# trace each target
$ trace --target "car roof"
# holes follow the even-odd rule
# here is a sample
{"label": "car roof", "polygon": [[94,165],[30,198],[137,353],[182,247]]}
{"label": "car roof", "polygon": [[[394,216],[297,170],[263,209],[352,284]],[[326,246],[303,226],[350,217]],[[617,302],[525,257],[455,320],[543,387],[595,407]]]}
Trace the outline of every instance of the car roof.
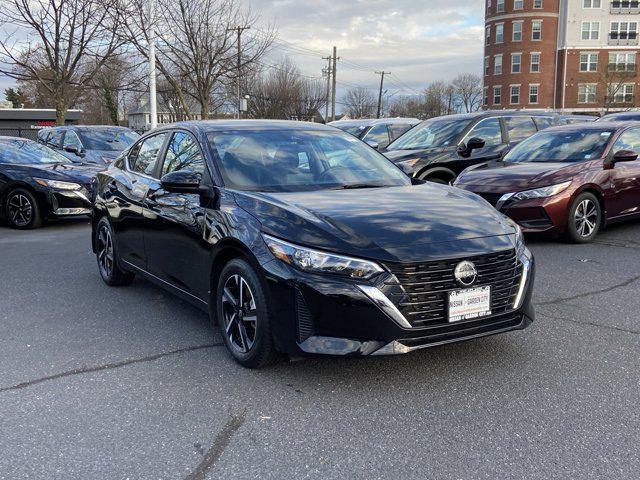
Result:
{"label": "car roof", "polygon": [[342,126],[357,125],[368,126],[380,124],[400,123],[405,124],[416,124],[421,122],[421,120],[416,118],[400,117],[395,118],[380,118],[370,119],[372,118],[364,119],[338,120],[337,121],[329,122],[328,125],[335,126]]}
{"label": "car roof", "polygon": [[480,118],[485,118],[509,116],[557,117],[558,117],[558,113],[547,111],[512,110],[486,110],[476,112],[445,115],[428,119],[427,121],[437,119],[447,119],[472,120]]}
{"label": "car roof", "polygon": [[607,114],[600,118],[604,121],[608,118],[614,118],[612,117],[621,118],[631,117],[636,118],[640,118],[640,111],[629,111],[625,112],[615,112]]}
{"label": "car roof", "polygon": [[585,131],[609,129],[619,130],[630,126],[630,122],[614,121],[601,121],[599,122],[587,122],[557,126],[551,127],[542,131],[542,132],[553,131],[569,131],[578,130]]}
{"label": "car roof", "polygon": [[228,120],[199,120],[178,122],[161,126],[155,131],[176,129],[181,128],[191,130],[199,130],[204,132],[226,130],[322,130],[335,132],[334,128],[319,123],[284,120]]}

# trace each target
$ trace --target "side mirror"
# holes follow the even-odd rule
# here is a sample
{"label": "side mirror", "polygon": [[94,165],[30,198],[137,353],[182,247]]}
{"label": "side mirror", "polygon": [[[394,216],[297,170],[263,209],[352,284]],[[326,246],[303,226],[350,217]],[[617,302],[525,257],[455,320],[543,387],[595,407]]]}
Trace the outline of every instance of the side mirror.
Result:
{"label": "side mirror", "polygon": [[181,170],[168,173],[161,178],[161,185],[164,190],[171,193],[201,194],[203,190],[200,186],[202,175],[196,172],[188,170]]}
{"label": "side mirror", "polygon": [[620,150],[613,155],[611,164],[614,164],[620,162],[629,162],[637,160],[639,154],[630,150]]}
{"label": "side mirror", "polygon": [[83,150],[76,145],[69,145],[63,147],[66,152],[73,153],[78,156],[82,156],[84,152],[83,151]]}
{"label": "side mirror", "polygon": [[366,143],[371,147],[374,149],[378,150],[380,146],[377,142],[373,141],[367,141]]}
{"label": "side mirror", "polygon": [[468,140],[466,144],[461,144],[458,149],[458,151],[462,156],[466,156],[470,155],[473,150],[480,149],[485,146],[485,141],[482,139],[477,137],[473,137]]}

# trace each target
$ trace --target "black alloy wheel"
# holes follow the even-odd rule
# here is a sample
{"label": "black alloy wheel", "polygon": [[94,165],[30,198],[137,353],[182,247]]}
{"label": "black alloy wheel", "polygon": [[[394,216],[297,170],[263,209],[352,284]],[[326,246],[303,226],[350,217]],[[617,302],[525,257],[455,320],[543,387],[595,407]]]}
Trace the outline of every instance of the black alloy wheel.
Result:
{"label": "black alloy wheel", "polygon": [[8,194],[6,198],[5,211],[5,215],[11,227],[17,229],[32,229],[41,226],[41,216],[39,206],[35,198],[32,193],[24,189],[15,189]]}
{"label": "black alloy wheel", "polygon": [[95,242],[96,248],[96,255],[100,274],[104,282],[110,286],[121,286],[130,284],[134,280],[134,275],[130,272],[123,270],[119,265],[116,254],[113,231],[109,222],[104,216],[98,223]]}
{"label": "black alloy wheel", "polygon": [[269,365],[278,359],[278,354],[273,344],[267,303],[261,282],[253,268],[244,260],[236,258],[225,265],[218,280],[218,285],[216,293],[216,311],[220,330],[227,348],[236,361],[247,368],[259,368]]}
{"label": "black alloy wheel", "polygon": [[567,224],[567,232],[570,240],[576,243],[589,243],[597,236],[602,222],[602,214],[600,204],[598,200],[592,193],[584,192],[577,197],[573,202],[569,211],[569,216]]}

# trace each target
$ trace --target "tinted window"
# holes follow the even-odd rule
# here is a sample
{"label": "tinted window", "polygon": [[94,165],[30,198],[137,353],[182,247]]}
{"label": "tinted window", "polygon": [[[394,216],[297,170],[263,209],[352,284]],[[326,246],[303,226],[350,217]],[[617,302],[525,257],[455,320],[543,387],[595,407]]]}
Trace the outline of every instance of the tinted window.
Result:
{"label": "tinted window", "polygon": [[425,121],[411,130],[391,144],[388,149],[391,150],[404,150],[421,149],[435,147],[444,147],[454,144],[458,137],[469,124],[470,120],[466,118],[453,118],[442,117]]}
{"label": "tinted window", "polygon": [[390,133],[391,137],[391,141],[393,141],[401,136],[414,126],[410,124],[396,124],[394,125],[390,125],[389,128]]}
{"label": "tinted window", "polygon": [[548,117],[534,117],[534,121],[536,125],[538,130],[542,130],[550,127],[553,126],[553,119]]}
{"label": "tinted window", "polygon": [[49,136],[51,132],[48,130],[43,129],[38,132],[38,140],[44,143],[46,143]]}
{"label": "tinted window", "polygon": [[615,143],[613,147],[613,153],[623,150],[630,150],[640,154],[640,128],[634,128],[625,131],[619,136]]}
{"label": "tinted window", "polygon": [[384,157],[368,147],[361,141],[345,133],[315,130],[273,130],[259,131],[239,130],[208,133],[208,137],[220,160],[220,169],[226,185],[232,188],[260,191],[303,191],[362,186],[398,186],[410,184],[409,178]]}
{"label": "tinted window", "polygon": [[59,153],[46,146],[33,141],[17,139],[15,140],[0,142],[0,163],[23,164],[39,164],[62,163],[71,163],[68,159]]}
{"label": "tinted window", "polygon": [[68,130],[64,136],[63,147],[73,146],[72,145],[80,147],[81,143],[77,135],[74,131]]}
{"label": "tinted window", "polygon": [[601,157],[614,131],[610,129],[568,130],[570,131],[552,129],[540,132],[520,143],[507,154],[504,160],[508,162],[575,162],[596,159]]}
{"label": "tinted window", "polygon": [[197,143],[191,135],[183,132],[178,132],[174,134],[172,139],[168,146],[163,165],[161,175],[174,171],[183,170],[189,170],[202,173],[204,170],[204,161]]}
{"label": "tinted window", "polygon": [[47,139],[47,145],[48,145],[54,148],[59,148],[62,139],[62,135],[63,131],[61,130],[52,130],[51,133]]}
{"label": "tinted window", "polygon": [[357,137],[361,137],[359,136],[363,133],[362,132],[366,127],[362,125],[359,125],[347,124],[345,125],[333,125],[338,128],[340,128],[339,129]]}
{"label": "tinted window", "polygon": [[148,175],[153,175],[154,170],[157,159],[167,134],[163,133],[148,138],[133,148],[129,156],[129,166],[132,171]]}
{"label": "tinted window", "polygon": [[505,118],[506,126],[510,142],[519,142],[529,137],[537,132],[536,127],[531,117],[520,116],[516,117],[509,117]]}
{"label": "tinted window", "polygon": [[129,147],[140,136],[133,131],[116,129],[112,130],[104,129],[106,130],[83,130],[78,133],[86,150],[115,151],[121,151]]}
{"label": "tinted window", "polygon": [[491,118],[480,121],[465,137],[465,141],[473,137],[477,137],[483,139],[485,142],[485,146],[494,146],[502,144],[502,134],[500,122],[499,118]]}
{"label": "tinted window", "polygon": [[390,142],[389,137],[388,130],[386,125],[374,125],[364,137],[364,141],[371,143],[377,143],[381,148],[387,146]]}

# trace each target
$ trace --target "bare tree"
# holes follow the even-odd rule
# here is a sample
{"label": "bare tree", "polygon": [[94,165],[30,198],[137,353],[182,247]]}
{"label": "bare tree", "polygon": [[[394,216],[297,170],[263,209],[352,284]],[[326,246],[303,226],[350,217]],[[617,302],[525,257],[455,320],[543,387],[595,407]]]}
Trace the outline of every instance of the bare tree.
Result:
{"label": "bare tree", "polygon": [[377,100],[371,91],[363,87],[355,87],[348,90],[342,98],[343,105],[348,115],[352,118],[363,118],[375,116],[375,111],[377,107]]}
{"label": "bare tree", "polygon": [[462,73],[455,78],[452,82],[453,92],[462,110],[468,113],[476,111],[480,108],[482,100],[482,79],[477,75],[469,73]]}
{"label": "bare tree", "polygon": [[[0,72],[19,81],[35,83],[44,88],[54,103],[57,124],[64,125],[67,109],[77,101],[84,87],[92,81],[97,73],[122,46],[122,41],[117,33],[122,19],[118,1],[110,2],[103,0],[4,0],[0,15],[0,31],[7,33],[0,38]],[[20,35],[27,34],[27,41],[20,41]]]}

